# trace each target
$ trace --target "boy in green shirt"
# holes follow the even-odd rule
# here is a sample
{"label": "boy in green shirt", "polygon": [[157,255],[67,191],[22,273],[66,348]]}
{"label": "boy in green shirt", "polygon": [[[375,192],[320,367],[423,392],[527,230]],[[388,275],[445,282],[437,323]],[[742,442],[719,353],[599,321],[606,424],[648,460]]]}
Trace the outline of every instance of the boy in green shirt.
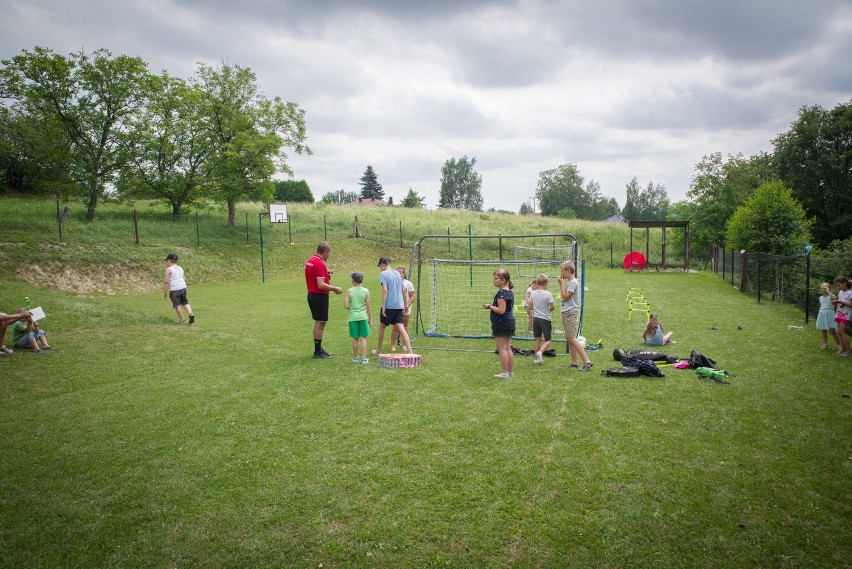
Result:
{"label": "boy in green shirt", "polygon": [[370,332],[371,316],[370,296],[368,289],[362,286],[363,276],[362,272],[354,272],[350,274],[353,286],[346,291],[344,301],[344,306],[349,312],[349,332],[352,339],[353,357],[353,363],[368,364],[367,351],[367,338]]}

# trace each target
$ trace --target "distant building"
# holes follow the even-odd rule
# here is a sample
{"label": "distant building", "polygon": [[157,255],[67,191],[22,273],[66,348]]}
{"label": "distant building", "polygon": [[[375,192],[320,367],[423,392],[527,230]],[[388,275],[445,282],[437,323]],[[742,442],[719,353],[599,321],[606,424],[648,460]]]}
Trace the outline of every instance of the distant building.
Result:
{"label": "distant building", "polygon": [[605,222],[610,223],[626,223],[626,220],[619,214],[615,214],[605,219]]}
{"label": "distant building", "polygon": [[366,207],[382,206],[387,204],[381,199],[370,199],[358,198],[358,200],[352,204],[356,205]]}

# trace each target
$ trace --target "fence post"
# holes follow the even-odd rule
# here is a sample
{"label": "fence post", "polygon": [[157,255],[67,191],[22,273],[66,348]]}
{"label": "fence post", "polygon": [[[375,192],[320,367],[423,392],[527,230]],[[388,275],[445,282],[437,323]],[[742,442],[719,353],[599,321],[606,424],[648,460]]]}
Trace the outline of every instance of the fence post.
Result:
{"label": "fence post", "polygon": [[448,238],[447,237],[448,249],[448,253],[451,249],[450,228],[448,226],[447,234]]}
{"label": "fence post", "polygon": [[731,247],[731,285],[734,286],[734,274],[735,256],[735,252],[733,247]]}
{"label": "fence post", "polygon": [[323,215],[324,225],[324,241],[328,242],[327,235],[327,223],[326,214]]}
{"label": "fence post", "polygon": [[249,245],[249,236],[248,217],[248,213],[247,211],[245,215],[246,233],[246,244]]}
{"label": "fence post", "polygon": [[806,256],[806,267],[805,290],[806,294],[805,299],[805,324],[808,324],[809,320],[810,298],[810,266],[811,264],[810,251],[808,251],[805,256]]}
{"label": "fence post", "polygon": [[402,225],[401,219],[399,222],[399,226],[400,244],[400,249],[404,248],[403,247]]}
{"label": "fence post", "polygon": [[63,219],[60,210],[60,199],[57,195],[56,202],[56,207],[58,227],[59,237],[59,243],[62,244],[62,223]]}
{"label": "fence post", "polygon": [[762,278],[761,267],[762,252],[758,252],[758,267],[757,271],[758,279],[758,293],[757,298],[759,304],[761,300]]}
{"label": "fence post", "polygon": [[139,246],[139,241],[138,222],[137,211],[134,207],[133,214],[134,227],[135,237],[135,242],[136,246]]}
{"label": "fence post", "polygon": [[613,244],[611,241],[610,246],[610,269],[613,269]]}
{"label": "fence post", "polygon": [[199,216],[197,211],[196,213],[195,219],[196,223],[197,244],[198,249],[199,247],[200,249],[200,237],[199,220]]}
{"label": "fence post", "polygon": [[722,256],[721,260],[722,270],[722,279],[725,280],[726,274],[726,270],[725,257],[726,249],[723,247],[718,248],[721,250]]}

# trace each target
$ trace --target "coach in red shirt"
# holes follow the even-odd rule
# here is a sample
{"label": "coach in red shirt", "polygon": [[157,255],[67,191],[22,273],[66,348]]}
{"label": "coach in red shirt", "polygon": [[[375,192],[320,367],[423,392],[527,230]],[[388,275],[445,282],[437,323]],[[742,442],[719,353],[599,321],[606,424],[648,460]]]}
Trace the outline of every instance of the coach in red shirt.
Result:
{"label": "coach in red shirt", "polygon": [[342,288],[330,285],[330,278],[334,271],[327,268],[326,263],[330,255],[331,247],[328,242],[323,242],[318,245],[316,254],[305,263],[305,275],[308,294],[308,302],[314,322],[313,334],[314,342],[314,358],[327,359],[331,357],[321,346],[325,324],[328,320],[329,298],[329,292],[333,290],[337,295],[342,294]]}

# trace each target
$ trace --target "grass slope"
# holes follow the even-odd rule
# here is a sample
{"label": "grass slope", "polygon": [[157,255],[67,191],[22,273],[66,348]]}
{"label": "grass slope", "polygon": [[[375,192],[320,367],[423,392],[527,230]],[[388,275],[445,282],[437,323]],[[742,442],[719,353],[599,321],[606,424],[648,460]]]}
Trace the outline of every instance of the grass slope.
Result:
{"label": "grass slope", "polygon": [[[341,296],[334,298],[325,344],[335,357],[328,361],[313,360],[303,280],[298,276],[190,285],[190,298],[198,318],[196,326],[178,326],[159,289],[160,262],[145,294],[82,297],[14,282],[0,280],[0,299],[31,297],[49,312],[44,324],[57,351],[43,356],[21,353],[0,360],[0,564],[9,567],[316,567],[409,566],[520,567],[848,567],[851,556],[849,361],[818,350],[818,332],[788,330],[802,315],[786,306],[756,304],[713,275],[590,270],[584,334],[607,348],[591,355],[596,368],[586,375],[568,369],[564,355],[534,367],[530,358],[517,357],[514,380],[495,380],[499,365],[493,353],[431,350],[441,346],[490,352],[493,341],[416,339],[425,366],[409,371],[352,365]],[[624,295],[629,286],[642,286],[678,343],[666,351],[686,356],[692,348],[704,352],[734,374],[726,387],[697,378],[693,372],[666,368],[666,378],[617,380],[596,373],[612,364],[611,348],[636,348],[642,323],[627,321]],[[376,290],[375,254],[364,253],[364,261],[337,256],[338,270],[365,269],[368,286]]]}

